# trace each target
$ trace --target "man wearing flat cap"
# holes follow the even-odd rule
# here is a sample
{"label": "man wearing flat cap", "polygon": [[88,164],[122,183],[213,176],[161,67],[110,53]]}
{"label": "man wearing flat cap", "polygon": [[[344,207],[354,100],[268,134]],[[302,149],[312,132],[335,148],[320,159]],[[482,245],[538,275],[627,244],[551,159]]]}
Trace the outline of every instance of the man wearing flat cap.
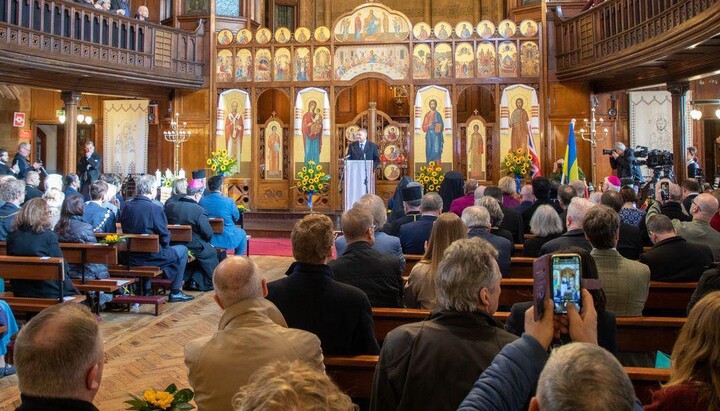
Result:
{"label": "man wearing flat cap", "polygon": [[385,231],[388,235],[397,237],[400,231],[400,227],[404,224],[416,221],[420,216],[420,205],[423,194],[421,185],[416,182],[410,182],[406,187],[402,189],[403,206],[406,215],[395,220]]}

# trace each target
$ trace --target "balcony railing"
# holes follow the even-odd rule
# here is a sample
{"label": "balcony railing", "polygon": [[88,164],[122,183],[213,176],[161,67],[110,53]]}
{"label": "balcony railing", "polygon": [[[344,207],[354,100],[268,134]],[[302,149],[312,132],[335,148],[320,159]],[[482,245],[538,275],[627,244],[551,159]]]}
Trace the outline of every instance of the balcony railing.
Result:
{"label": "balcony railing", "polygon": [[58,0],[0,0],[0,50],[4,49],[25,54],[36,54],[46,58],[74,61],[92,66],[109,67],[119,71],[152,74],[183,81],[202,82],[202,26],[192,33],[126,17],[68,1]]}
{"label": "balcony railing", "polygon": [[[689,37],[695,25],[690,20],[713,8],[720,0],[607,0],[587,11],[567,20],[556,20],[556,51],[558,76],[579,70],[585,67],[601,63],[605,64],[621,57],[628,57],[624,64],[633,64],[629,54],[637,52],[643,45],[658,46],[659,40],[667,41],[666,45]],[[699,25],[705,19],[706,15],[696,20]]]}

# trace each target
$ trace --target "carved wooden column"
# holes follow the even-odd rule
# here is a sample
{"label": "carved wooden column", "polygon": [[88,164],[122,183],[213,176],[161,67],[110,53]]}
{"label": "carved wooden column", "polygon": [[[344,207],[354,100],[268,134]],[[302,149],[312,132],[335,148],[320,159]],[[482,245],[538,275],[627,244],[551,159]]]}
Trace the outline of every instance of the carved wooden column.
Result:
{"label": "carved wooden column", "polygon": [[473,21],[478,23],[481,19],[482,21],[481,4],[481,0],[473,0]]}
{"label": "carved wooden column", "polygon": [[377,120],[377,107],[376,109],[377,103],[375,102],[369,102],[368,125],[368,140],[378,143],[376,142],[380,141],[376,139]]}
{"label": "carved wooden column", "polygon": [[424,0],[424,21],[431,25],[432,26],[433,25],[432,18],[432,0]]}
{"label": "carved wooden column", "polygon": [[76,173],[77,141],[77,107],[81,97],[81,93],[69,91],[63,91],[60,96],[65,105],[64,107],[66,115],[65,132],[65,154],[62,161],[62,170],[64,174],[72,173]]}
{"label": "carved wooden column", "polygon": [[333,0],[325,0],[324,8],[325,12],[324,19],[324,25],[329,28],[332,28],[332,20],[331,1]]}
{"label": "carved wooden column", "polygon": [[687,141],[686,118],[686,94],[689,89],[689,82],[679,82],[675,83],[668,83],[667,90],[671,93],[672,99],[672,132],[675,175],[678,183],[682,182],[686,177],[686,151]]}

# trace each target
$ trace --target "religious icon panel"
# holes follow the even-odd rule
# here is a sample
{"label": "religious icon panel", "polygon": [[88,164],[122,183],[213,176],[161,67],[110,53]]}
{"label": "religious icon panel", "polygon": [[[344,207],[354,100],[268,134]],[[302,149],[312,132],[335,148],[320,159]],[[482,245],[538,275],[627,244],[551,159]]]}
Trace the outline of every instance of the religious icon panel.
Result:
{"label": "religious icon panel", "polygon": [[527,19],[520,22],[520,32],[523,36],[528,37],[536,37],[538,33],[538,24],[533,20]]}
{"label": "religious icon panel", "polygon": [[434,27],[433,34],[434,32],[435,37],[441,40],[443,40],[449,38],[452,32],[452,28],[449,23],[445,22],[438,22]]}
{"label": "religious icon panel", "polygon": [[465,133],[467,152],[467,179],[486,180],[486,126],[480,119],[476,118],[468,122]]}
{"label": "religious icon panel", "polygon": [[236,71],[235,81],[242,82],[250,81],[252,79],[251,75],[252,61],[252,56],[250,50],[246,49],[242,49],[237,52],[235,61]]}
{"label": "religious icon panel", "polygon": [[517,64],[518,66],[517,49],[515,43],[511,41],[505,41],[500,43],[498,48],[499,60],[499,77],[517,77]]}
{"label": "religious icon panel", "polygon": [[463,39],[467,39],[471,37],[473,33],[473,26],[470,22],[464,21],[457,24],[455,28],[455,35],[459,38]]}
{"label": "religious icon panel", "polygon": [[271,54],[270,50],[266,49],[257,49],[255,57],[255,68],[254,72],[255,76],[255,81],[262,82],[270,81],[271,77]]}
{"label": "religious icon panel", "polygon": [[297,81],[309,81],[310,59],[310,49],[302,47],[295,49],[294,80]]}
{"label": "religious icon panel", "polygon": [[455,55],[455,78],[473,78],[475,69],[475,58],[473,48],[470,43],[461,43],[456,46]]}
{"label": "religious icon panel", "polygon": [[414,37],[418,40],[426,40],[428,39],[430,35],[431,29],[430,25],[424,22],[420,22],[415,25],[413,29],[413,33]]}
{"label": "religious icon panel", "polygon": [[291,81],[291,57],[289,49],[285,48],[278,48],[275,52],[274,65],[275,74],[274,81]]}
{"label": "religious icon panel", "polygon": [[330,122],[329,99],[326,91],[318,88],[305,88],[298,93],[295,102],[293,158],[294,174],[296,174],[311,161],[322,166],[325,170],[329,170],[332,147],[330,143]]}
{"label": "religious icon panel", "polygon": [[415,171],[432,161],[447,171],[452,170],[453,153],[452,146],[452,128],[453,124],[452,113],[452,108],[449,91],[445,88],[437,86],[427,86],[419,89],[415,100],[414,133],[415,135],[413,145]]}
{"label": "religious icon panel", "polygon": [[477,59],[478,77],[496,77],[497,73],[496,52],[494,43],[488,42],[483,42],[478,45],[477,52]]}
{"label": "religious icon panel", "polygon": [[331,65],[331,58],[329,49],[325,47],[320,47],[315,50],[314,54],[313,65],[313,79],[317,81],[327,80],[331,79],[332,66]]}
{"label": "religious icon panel", "polygon": [[432,64],[432,60],[429,46],[424,44],[414,46],[413,59],[413,77],[416,79],[431,79]]}
{"label": "religious icon panel", "polygon": [[521,43],[521,77],[534,77],[539,76],[539,58],[540,56],[537,44],[531,41]]}
{"label": "religious icon panel", "polygon": [[384,6],[376,4],[372,4],[356,9],[352,14],[342,17],[336,24],[334,28],[335,39],[342,42],[349,41],[401,41],[407,39],[410,31],[410,25],[407,17]]}
{"label": "religious icon panel", "polygon": [[477,32],[481,37],[485,39],[492,38],[495,33],[495,25],[492,21],[488,20],[482,20],[476,27]]}
{"label": "religious icon panel", "polygon": [[283,148],[283,128],[279,121],[273,120],[268,122],[264,130],[265,136],[265,179],[282,179],[283,175],[282,170]]}
{"label": "religious icon panel", "polygon": [[433,59],[434,71],[434,78],[448,78],[452,77],[452,47],[446,43],[435,44],[435,50]]}
{"label": "religious icon panel", "polygon": [[221,82],[228,82],[232,81],[233,75],[233,63],[232,52],[226,49],[218,51],[216,62],[216,81]]}
{"label": "religious icon panel", "polygon": [[310,38],[310,31],[308,28],[304,27],[299,27],[301,28],[296,29],[294,35],[295,41],[302,43],[308,42]]}
{"label": "religious icon panel", "polygon": [[501,37],[505,38],[509,38],[515,35],[517,28],[515,24],[512,20],[507,19],[500,22],[497,27],[499,33]]}

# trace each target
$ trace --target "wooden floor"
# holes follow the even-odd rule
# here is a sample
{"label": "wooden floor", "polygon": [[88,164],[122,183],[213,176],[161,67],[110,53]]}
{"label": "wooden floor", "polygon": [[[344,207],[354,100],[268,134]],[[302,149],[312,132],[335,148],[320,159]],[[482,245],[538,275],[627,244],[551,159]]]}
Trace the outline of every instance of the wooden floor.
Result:
{"label": "wooden floor", "polygon": [[[168,304],[164,313],[158,317],[152,316],[150,307],[144,307],[141,314],[119,313],[103,313],[101,328],[105,343],[105,366],[101,388],[95,399],[95,405],[102,411],[125,410],[127,406],[122,402],[129,399],[129,392],[140,394],[147,388],[163,389],[173,382],[179,387],[187,387],[187,378],[183,358],[183,348],[186,342],[199,337],[212,334],[216,330],[221,312],[212,299],[213,292],[196,293],[196,299],[187,303]],[[285,257],[257,256],[252,258],[259,266],[264,277],[269,281],[282,277],[293,259]],[[12,411],[19,403],[19,392],[17,388],[17,376],[0,378],[0,410]]]}

